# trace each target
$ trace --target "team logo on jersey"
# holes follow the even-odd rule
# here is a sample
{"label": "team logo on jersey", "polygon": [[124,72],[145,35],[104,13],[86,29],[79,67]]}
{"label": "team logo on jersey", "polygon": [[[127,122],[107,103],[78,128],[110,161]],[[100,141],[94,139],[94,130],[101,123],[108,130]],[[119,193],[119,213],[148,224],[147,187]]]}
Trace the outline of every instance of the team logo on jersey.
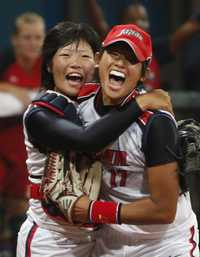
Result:
{"label": "team logo on jersey", "polygon": [[142,41],[143,40],[143,36],[137,31],[130,29],[123,29],[123,31],[122,29],[119,35],[119,36],[122,35],[134,36],[135,37]]}

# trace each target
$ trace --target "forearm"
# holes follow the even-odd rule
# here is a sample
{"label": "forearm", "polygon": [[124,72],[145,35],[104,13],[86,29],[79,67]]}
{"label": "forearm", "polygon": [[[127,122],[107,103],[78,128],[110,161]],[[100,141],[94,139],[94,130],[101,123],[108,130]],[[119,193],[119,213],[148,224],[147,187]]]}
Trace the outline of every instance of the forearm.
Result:
{"label": "forearm", "polygon": [[142,111],[139,107],[135,100],[130,103],[130,104],[119,109],[115,109],[95,122],[91,125],[86,128],[75,124],[66,119],[62,119],[54,114],[47,110],[39,110],[34,112],[25,119],[26,126],[31,137],[41,144],[54,150],[58,150],[63,151],[70,149],[87,152],[95,152],[100,150],[112,142],[125,130],[141,115]]}
{"label": "forearm", "polygon": [[176,31],[172,37],[171,42],[171,48],[174,52],[180,48],[186,43],[187,43],[188,39],[190,39],[192,35],[193,35],[199,31],[200,31],[200,23],[196,21],[188,21],[188,22],[184,24]]}
{"label": "forearm", "polygon": [[155,202],[150,198],[145,198],[140,200],[139,200],[129,204],[123,204],[121,207],[120,215],[121,223],[130,224],[140,225],[140,224],[144,225],[153,224],[166,224],[171,223],[174,219],[175,215],[174,210],[168,208],[160,203]]}
{"label": "forearm", "polygon": [[104,37],[108,31],[109,30],[109,26],[105,19],[103,12],[101,8],[97,2],[96,0],[88,0],[86,1],[89,12],[89,16],[91,20],[94,25],[95,29],[97,30],[101,37]]}
{"label": "forearm", "polygon": [[[167,207],[162,203],[157,202],[153,201],[150,197],[146,197],[139,200],[133,201],[135,202],[125,204],[121,204],[113,202],[101,201],[91,201],[89,205],[85,198],[82,203],[80,202],[74,207],[73,214],[74,221],[78,223],[81,222],[85,223],[86,222],[101,224],[105,223],[108,224],[122,224],[120,223],[136,225],[161,224],[168,224],[174,221],[175,213],[176,211],[172,208]],[[89,206],[88,209],[84,206]]]}
{"label": "forearm", "polygon": [[[150,195],[134,201],[129,203],[112,202],[104,201],[92,201],[88,198],[83,198],[78,201],[74,208],[74,216],[76,221],[81,220],[84,218],[92,223],[106,223],[110,224],[114,223],[137,224],[166,224],[170,223],[174,220],[176,213],[177,203],[179,195],[179,184],[176,169],[177,171],[177,166],[176,162],[171,162],[171,163],[159,166],[159,165],[148,169],[149,179],[148,187],[149,185]],[[90,202],[90,206],[91,207],[87,208],[87,201]]]}

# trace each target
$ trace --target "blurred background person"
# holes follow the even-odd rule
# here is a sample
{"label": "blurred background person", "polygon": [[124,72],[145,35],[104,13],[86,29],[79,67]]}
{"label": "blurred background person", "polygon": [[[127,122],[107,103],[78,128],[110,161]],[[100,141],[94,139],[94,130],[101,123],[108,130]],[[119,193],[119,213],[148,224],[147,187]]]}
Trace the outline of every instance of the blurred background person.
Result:
{"label": "blurred background person", "polygon": [[[41,85],[40,71],[41,67],[41,50],[45,34],[45,22],[42,16],[36,13],[30,12],[25,12],[17,17],[14,23],[14,27],[11,40],[14,55],[13,60],[4,70],[0,75],[0,96],[4,95],[4,100],[6,95],[10,100],[5,101],[6,104],[4,108],[7,111],[8,115],[1,115],[0,120],[0,140],[1,144],[0,153],[0,187],[2,222],[3,226],[1,235],[3,240],[11,243],[13,254],[15,256],[16,239],[17,233],[21,224],[25,217],[25,213],[27,208],[27,199],[26,195],[27,191],[27,181],[26,152],[23,138],[22,119],[22,115],[24,110],[38,91]],[[12,112],[14,101],[12,101],[13,98],[19,102],[21,113]]]}
{"label": "blurred background person", "polygon": [[[150,28],[150,22],[148,13],[146,7],[137,1],[133,2],[126,7],[122,10],[119,18],[119,24],[135,24],[142,28],[144,31],[149,32]],[[100,35],[103,40],[105,36],[108,31],[109,31],[110,27],[105,18],[103,11],[101,7],[96,0],[87,0],[88,11],[89,13],[89,17],[95,28]],[[151,61],[151,62],[148,68],[147,77],[145,83],[144,83],[147,89],[149,90],[157,88],[161,88],[160,73],[160,66],[154,54]]]}
{"label": "blurred background person", "polygon": [[200,91],[200,68],[199,70],[200,64],[200,9],[194,12],[182,25],[178,27],[172,35],[171,42],[171,48],[174,53],[179,53],[181,56],[182,71],[184,84],[185,89],[190,90]]}

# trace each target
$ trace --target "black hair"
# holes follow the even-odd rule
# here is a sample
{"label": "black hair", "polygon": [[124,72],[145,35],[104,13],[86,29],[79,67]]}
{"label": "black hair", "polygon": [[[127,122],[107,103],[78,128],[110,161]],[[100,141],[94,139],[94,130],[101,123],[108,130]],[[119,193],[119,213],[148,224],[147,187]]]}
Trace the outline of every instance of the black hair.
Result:
{"label": "black hair", "polygon": [[53,57],[59,48],[63,47],[72,43],[76,42],[78,44],[82,40],[86,41],[91,47],[94,53],[100,50],[101,44],[100,38],[97,33],[92,27],[85,23],[77,23],[66,21],[59,23],[48,31],[44,41],[42,52],[42,56],[43,60],[42,65],[42,84],[44,88],[49,89],[53,89],[55,85],[53,78],[52,73],[48,71],[48,66],[50,66]]}
{"label": "black hair", "polygon": [[146,61],[142,62],[142,73],[141,71],[142,77],[146,75],[145,74],[150,63],[150,59],[148,60],[144,60]]}

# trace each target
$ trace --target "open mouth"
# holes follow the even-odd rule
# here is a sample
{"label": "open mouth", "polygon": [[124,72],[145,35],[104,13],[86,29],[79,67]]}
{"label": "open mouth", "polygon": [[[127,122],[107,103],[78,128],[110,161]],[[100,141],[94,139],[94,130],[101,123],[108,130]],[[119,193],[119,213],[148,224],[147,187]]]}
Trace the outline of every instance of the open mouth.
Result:
{"label": "open mouth", "polygon": [[117,86],[121,86],[124,82],[126,78],[124,73],[119,71],[113,70],[111,70],[109,74],[109,80],[113,85]]}
{"label": "open mouth", "polygon": [[83,76],[81,74],[77,73],[69,73],[71,74],[67,74],[65,77],[65,79],[69,80],[73,82],[75,82],[82,83],[83,81]]}

